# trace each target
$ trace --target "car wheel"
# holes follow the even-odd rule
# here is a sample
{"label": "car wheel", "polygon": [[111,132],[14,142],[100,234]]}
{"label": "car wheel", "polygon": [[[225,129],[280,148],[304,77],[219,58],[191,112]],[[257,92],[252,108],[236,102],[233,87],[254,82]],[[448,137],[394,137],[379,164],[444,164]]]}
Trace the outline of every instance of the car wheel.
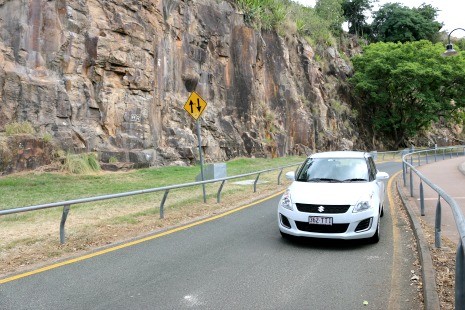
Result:
{"label": "car wheel", "polygon": [[382,217],[384,216],[384,205],[381,206],[380,217]]}
{"label": "car wheel", "polygon": [[378,219],[378,222],[376,231],[373,236],[367,239],[368,243],[373,244],[378,243],[380,239],[380,219]]}

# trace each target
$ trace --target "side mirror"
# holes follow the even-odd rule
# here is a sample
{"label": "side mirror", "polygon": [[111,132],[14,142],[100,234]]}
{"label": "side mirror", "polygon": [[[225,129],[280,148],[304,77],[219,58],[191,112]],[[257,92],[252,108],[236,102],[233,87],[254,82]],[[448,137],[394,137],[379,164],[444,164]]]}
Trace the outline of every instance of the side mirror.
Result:
{"label": "side mirror", "polygon": [[389,179],[389,174],[385,172],[378,172],[376,175],[376,180],[384,180]]}
{"label": "side mirror", "polygon": [[287,172],[285,175],[288,180],[290,180],[294,181],[295,179],[295,172],[293,171],[289,171],[291,172]]}

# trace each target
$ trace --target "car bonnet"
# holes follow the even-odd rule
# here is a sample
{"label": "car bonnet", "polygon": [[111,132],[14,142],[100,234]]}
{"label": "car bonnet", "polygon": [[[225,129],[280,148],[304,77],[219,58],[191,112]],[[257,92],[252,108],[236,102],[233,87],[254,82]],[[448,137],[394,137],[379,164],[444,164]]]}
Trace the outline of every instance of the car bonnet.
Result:
{"label": "car bonnet", "polygon": [[295,182],[289,187],[291,194],[292,203],[318,204],[335,205],[346,205],[348,204],[353,205],[361,199],[365,199],[373,193],[372,188],[372,184],[368,182],[336,183],[299,182]]}

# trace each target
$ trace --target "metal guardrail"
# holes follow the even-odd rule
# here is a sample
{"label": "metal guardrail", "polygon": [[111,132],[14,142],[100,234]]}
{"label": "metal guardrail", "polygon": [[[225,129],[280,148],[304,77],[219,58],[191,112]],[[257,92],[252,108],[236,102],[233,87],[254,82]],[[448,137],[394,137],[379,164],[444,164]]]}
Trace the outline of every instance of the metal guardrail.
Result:
{"label": "metal guardrail", "polygon": [[417,150],[426,150],[429,148],[416,148],[413,146],[409,147],[411,148],[407,148],[395,151],[384,151],[380,152],[376,151],[371,152],[372,156],[374,156],[375,160],[379,160],[380,159],[382,160],[391,159],[391,160],[396,158],[401,159],[405,155],[413,152]]}
{"label": "metal guardrail", "polygon": [[385,160],[386,158],[389,159],[395,159],[397,156],[400,160],[401,159],[403,154],[404,154],[402,150],[398,151],[392,151],[376,152],[378,151],[371,152],[371,153],[375,160],[380,160],[378,159]]}
{"label": "metal guardrail", "polygon": [[302,163],[298,163],[289,165],[243,174],[229,177],[190,183],[179,184],[170,186],[160,187],[114,194],[97,196],[93,197],[43,204],[24,207],[2,210],[0,210],[0,216],[5,215],[27,212],[58,207],[63,207],[63,210],[60,225],[60,243],[65,244],[65,226],[69,211],[72,205],[99,201],[104,200],[113,199],[131,196],[151,193],[165,191],[159,207],[160,218],[164,219],[164,206],[170,190],[203,185],[210,183],[222,182],[217,192],[217,203],[220,203],[221,199],[221,193],[224,186],[225,182],[229,180],[243,178],[249,176],[256,175],[253,185],[254,192],[256,192],[258,180],[261,174],[270,172],[280,170],[277,180],[277,184],[280,185],[280,181],[283,170],[287,168],[300,165]]}
{"label": "metal guardrail", "polygon": [[449,205],[452,211],[460,239],[458,245],[456,255],[455,294],[455,309],[465,309],[465,219],[457,202],[442,189],[429,180],[414,167],[415,162],[419,167],[423,162],[428,164],[430,160],[446,159],[446,157],[452,158],[454,156],[465,156],[465,146],[457,146],[455,147],[439,148],[416,151],[403,155],[402,159],[403,177],[404,188],[407,186],[407,174],[409,174],[410,197],[413,197],[413,174],[416,174],[420,180],[419,188],[420,200],[420,212],[421,216],[425,216],[425,212],[424,208],[425,204],[423,183],[425,183],[438,194],[438,198],[435,217],[435,247],[441,248],[441,217],[442,213],[441,198]]}

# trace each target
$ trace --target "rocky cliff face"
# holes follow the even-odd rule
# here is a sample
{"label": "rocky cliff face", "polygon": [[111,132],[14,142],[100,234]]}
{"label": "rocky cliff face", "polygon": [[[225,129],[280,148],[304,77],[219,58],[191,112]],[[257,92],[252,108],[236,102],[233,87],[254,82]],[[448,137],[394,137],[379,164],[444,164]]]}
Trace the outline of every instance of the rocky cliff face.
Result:
{"label": "rocky cliff face", "polygon": [[341,82],[350,72],[350,67],[333,47],[323,51],[324,58],[316,57],[313,48],[304,40],[289,34],[280,36],[274,32],[260,32],[246,25],[242,14],[228,1],[200,0],[0,0],[0,132],[12,121],[29,121],[41,132],[51,133],[64,150],[102,152],[102,157],[115,156],[123,161],[145,162],[150,165],[192,163],[198,158],[195,121],[183,108],[191,90],[196,90],[208,104],[202,119],[202,145],[207,160],[219,161],[238,156],[277,156],[307,153],[317,150],[346,149],[364,146],[355,129],[355,117],[344,99]]}

